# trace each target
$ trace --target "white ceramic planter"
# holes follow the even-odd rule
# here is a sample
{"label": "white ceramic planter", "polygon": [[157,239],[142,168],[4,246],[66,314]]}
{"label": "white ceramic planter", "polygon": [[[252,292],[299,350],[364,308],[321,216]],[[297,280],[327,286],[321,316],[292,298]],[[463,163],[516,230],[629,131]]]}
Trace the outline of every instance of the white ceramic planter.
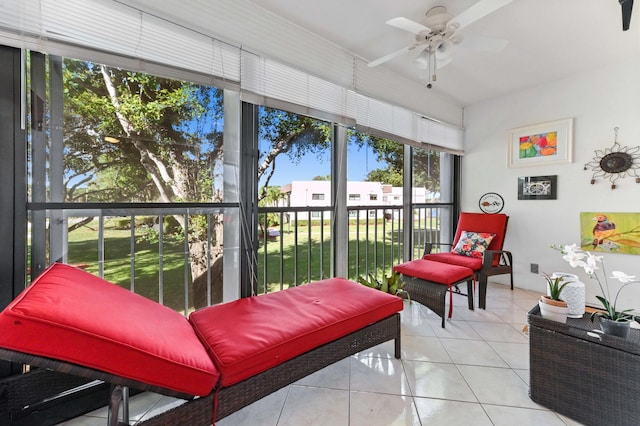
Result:
{"label": "white ceramic planter", "polygon": [[541,314],[543,318],[563,323],[566,323],[569,307],[564,307],[556,306],[539,301],[539,305]]}
{"label": "white ceramic planter", "polygon": [[[559,276],[563,276],[563,282],[569,282],[563,289],[560,295],[561,299],[567,302],[569,309],[567,316],[570,318],[582,318],[585,312],[585,284],[579,280],[578,276],[574,274],[562,272],[554,272],[551,277],[555,278]],[[549,294],[548,285],[547,287],[547,294]]]}

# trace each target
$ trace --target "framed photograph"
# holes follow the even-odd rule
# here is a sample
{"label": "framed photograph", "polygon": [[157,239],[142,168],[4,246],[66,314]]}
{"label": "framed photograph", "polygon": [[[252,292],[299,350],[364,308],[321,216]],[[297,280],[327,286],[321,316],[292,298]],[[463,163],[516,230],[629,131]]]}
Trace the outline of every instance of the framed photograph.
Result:
{"label": "framed photograph", "polygon": [[572,138],[573,118],[566,119],[513,129],[509,132],[508,149],[508,167],[517,167],[543,165],[557,163],[570,163],[572,159]]}
{"label": "framed photograph", "polygon": [[518,200],[539,200],[541,199],[554,200],[557,198],[557,175],[552,175],[548,176],[538,176],[518,177]]}

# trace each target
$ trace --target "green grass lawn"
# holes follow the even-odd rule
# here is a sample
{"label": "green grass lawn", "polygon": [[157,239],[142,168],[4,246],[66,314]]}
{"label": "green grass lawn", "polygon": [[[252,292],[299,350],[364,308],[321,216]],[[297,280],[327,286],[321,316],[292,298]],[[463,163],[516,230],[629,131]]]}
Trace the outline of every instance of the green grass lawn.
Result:
{"label": "green grass lawn", "polygon": [[[129,289],[133,288],[135,292],[155,301],[159,301],[160,287],[160,267],[159,244],[153,244],[142,238],[143,232],[137,232],[134,245],[135,261],[133,269],[131,258],[131,229],[116,229],[112,221],[106,221],[104,232],[104,278],[125,288]],[[163,303],[175,310],[184,310],[185,285],[184,246],[168,239],[164,241],[163,252]],[[73,264],[88,264],[86,270],[91,273],[98,274],[98,228],[90,224],[74,231],[69,234],[68,252],[68,263]]]}
{"label": "green grass lawn", "polygon": [[[283,226],[283,231],[278,239],[261,243],[258,253],[259,275],[259,282],[267,282],[268,292],[280,289],[299,283],[304,283],[330,277],[332,253],[330,224],[327,220],[322,229],[319,223],[312,224],[310,231],[306,224],[299,223],[297,237],[294,227]],[[362,221],[357,232],[353,222],[350,229],[348,252],[340,255],[348,255],[349,274],[348,278],[353,279],[368,272],[390,273],[390,268],[402,257],[402,242],[396,229],[385,227],[384,233],[380,221],[376,230],[371,220],[368,226]]]}
{"label": "green grass lawn", "polygon": [[[158,242],[151,243],[143,237],[146,231],[144,227],[137,227],[133,248],[131,246],[131,229],[122,229],[121,220],[106,220],[104,230],[104,278],[155,301],[160,301],[160,294],[162,290],[162,302],[173,309],[180,311],[184,310],[186,272],[185,267],[185,248],[183,243],[174,241],[170,236],[165,238],[163,245],[162,270],[164,286],[160,287],[160,250]],[[316,220],[309,229],[306,223],[299,222],[296,235],[295,226],[283,226],[281,236],[267,242],[261,241],[257,254],[258,268],[259,293],[263,293],[265,281],[269,292],[279,290],[294,285],[330,277],[332,253],[330,224],[327,220],[322,227]],[[357,229],[353,221],[350,227],[348,252],[337,255],[348,256],[349,278],[354,279],[369,272],[381,274],[389,272],[392,265],[398,263],[402,256],[402,230],[385,225],[384,232],[380,220],[376,229],[371,220],[368,225],[362,220]],[[68,260],[70,264],[87,264],[87,271],[98,274],[98,221],[69,233]],[[131,250],[136,254],[132,266]],[[189,288],[190,300],[193,292]]]}

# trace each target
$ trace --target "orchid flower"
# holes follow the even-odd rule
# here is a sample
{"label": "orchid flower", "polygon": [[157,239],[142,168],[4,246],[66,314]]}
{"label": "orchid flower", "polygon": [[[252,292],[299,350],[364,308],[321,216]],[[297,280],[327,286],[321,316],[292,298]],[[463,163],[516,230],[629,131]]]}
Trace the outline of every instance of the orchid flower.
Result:
{"label": "orchid flower", "polygon": [[630,283],[634,282],[636,277],[628,275],[623,272],[619,271],[614,271],[613,270],[611,279],[612,278],[616,279],[623,283]]}
{"label": "orchid flower", "polygon": [[562,258],[567,261],[572,267],[583,266],[580,263],[584,257],[584,253],[577,251],[575,243],[574,245],[568,246],[564,246],[564,250],[562,252],[566,254]]}
{"label": "orchid flower", "polygon": [[[594,255],[590,252],[578,248],[577,244],[560,246],[552,245],[551,247],[560,251],[563,255],[563,259],[569,263],[574,268],[578,267],[583,268],[585,272],[591,278],[596,280],[601,292],[601,296],[595,296],[602,304],[606,311],[605,317],[615,321],[625,321],[633,318],[630,309],[619,311],[616,308],[617,301],[621,290],[629,284],[640,283],[640,280],[636,280],[636,275],[629,275],[620,271],[613,271],[611,278],[616,279],[623,284],[617,291],[612,303],[610,295],[603,257]],[[604,278],[604,286],[596,271],[602,268],[602,274]],[[592,314],[592,321],[595,315]],[[598,264],[602,265],[600,268]]]}
{"label": "orchid flower", "polygon": [[587,253],[587,259],[582,266],[586,273],[591,276],[595,274],[595,270],[599,269],[597,265],[597,262],[602,262],[602,256],[595,256],[590,253]]}

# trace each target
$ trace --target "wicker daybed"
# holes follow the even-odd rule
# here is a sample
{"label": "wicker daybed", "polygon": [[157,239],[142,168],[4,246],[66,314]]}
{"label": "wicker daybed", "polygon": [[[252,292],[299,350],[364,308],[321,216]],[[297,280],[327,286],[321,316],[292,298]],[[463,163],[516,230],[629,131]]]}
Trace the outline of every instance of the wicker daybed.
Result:
{"label": "wicker daybed", "polygon": [[121,386],[150,391],[185,399],[185,403],[137,424],[152,425],[208,425],[315,371],[346,357],[389,340],[395,340],[395,357],[400,358],[400,312],[403,305],[401,299],[340,278],[334,278],[267,295],[247,298],[195,311],[188,320],[178,313],[80,270],[56,263],[46,271],[0,314],[0,358],[41,368],[33,372],[0,380],[0,409],[19,416],[21,409],[70,387],[81,378],[102,380],[115,386],[111,399],[111,424],[116,425]]}

